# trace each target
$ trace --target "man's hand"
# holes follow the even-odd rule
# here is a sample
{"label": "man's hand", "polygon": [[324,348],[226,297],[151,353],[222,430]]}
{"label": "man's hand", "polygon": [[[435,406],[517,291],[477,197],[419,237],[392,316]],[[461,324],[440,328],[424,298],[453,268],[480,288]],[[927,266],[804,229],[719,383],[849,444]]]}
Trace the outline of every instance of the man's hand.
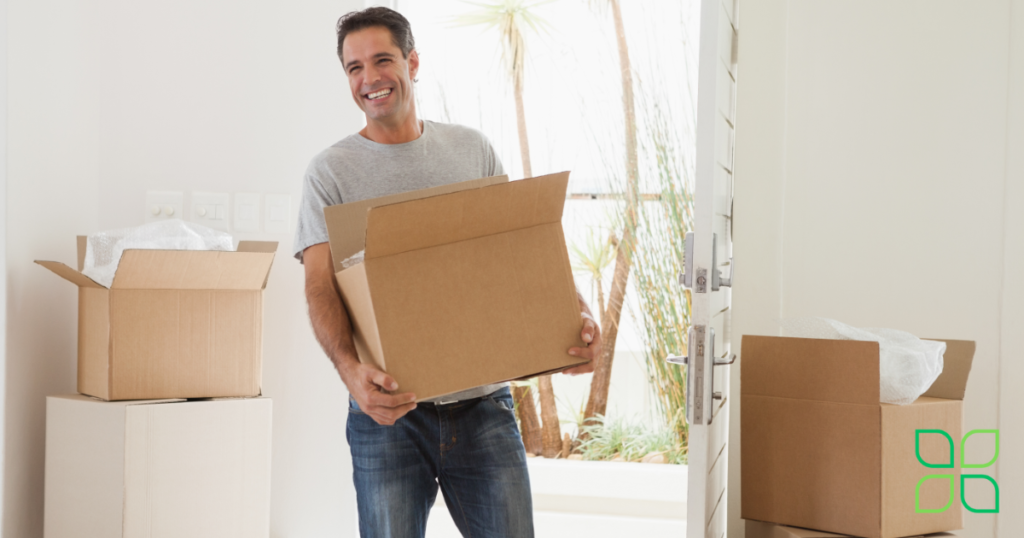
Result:
{"label": "man's hand", "polygon": [[316,336],[324,351],[334,364],[344,383],[362,411],[382,425],[392,425],[401,417],[416,407],[414,395],[410,393],[395,395],[387,395],[382,390],[392,391],[397,389],[397,383],[385,373],[373,367],[359,362],[353,341],[351,324],[335,280],[329,246],[326,242],[306,248],[303,257],[306,281],[306,294],[311,322]]}
{"label": "man's hand", "polygon": [[342,378],[359,407],[361,411],[369,416],[380,425],[392,425],[401,417],[416,408],[415,397],[414,393],[406,393],[394,395],[387,394],[382,390],[393,391],[399,387],[392,377],[370,365],[358,363],[351,366],[342,374]]}
{"label": "man's hand", "polygon": [[[582,340],[587,343],[587,347],[573,347],[568,350],[569,355],[586,358],[589,362],[563,371],[564,374],[571,375],[576,375],[588,373],[593,373],[595,366],[595,359],[600,358],[603,348],[601,338],[601,332],[599,327],[588,311],[582,312],[583,326],[581,333]],[[585,305],[581,298],[581,306]]]}

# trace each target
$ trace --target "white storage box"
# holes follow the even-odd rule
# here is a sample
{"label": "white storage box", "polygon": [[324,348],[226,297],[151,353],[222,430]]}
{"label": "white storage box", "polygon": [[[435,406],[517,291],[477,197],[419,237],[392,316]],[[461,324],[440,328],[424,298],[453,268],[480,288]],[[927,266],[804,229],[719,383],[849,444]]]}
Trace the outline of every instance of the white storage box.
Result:
{"label": "white storage box", "polygon": [[44,537],[48,538],[239,537],[269,537],[269,517],[272,403],[268,398],[206,400],[202,401],[162,400],[105,402],[79,395],[47,397]]}

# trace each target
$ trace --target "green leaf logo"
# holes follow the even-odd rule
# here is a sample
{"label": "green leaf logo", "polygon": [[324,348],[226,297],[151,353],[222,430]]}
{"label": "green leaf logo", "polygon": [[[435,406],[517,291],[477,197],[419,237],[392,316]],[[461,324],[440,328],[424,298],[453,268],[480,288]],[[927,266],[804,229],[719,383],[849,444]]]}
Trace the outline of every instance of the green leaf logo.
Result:
{"label": "green leaf logo", "polygon": [[[954,498],[954,475],[950,474],[935,474],[925,476],[917,483],[915,491],[915,512],[920,513],[940,513],[945,511],[952,505]],[[922,509],[920,505],[920,493],[923,483],[931,479],[946,479],[949,484],[949,497],[947,503],[943,507],[936,509]]]}
{"label": "green leaf logo", "polygon": [[[924,466],[930,468],[953,468],[955,460],[954,457],[954,442],[948,433],[942,430],[932,429],[924,429],[915,431],[915,451],[918,461]],[[920,451],[920,442],[921,434],[928,434],[926,433],[939,434],[945,437],[949,444],[949,463],[937,464],[932,464],[925,461],[922,457]],[[929,475],[932,476],[945,476],[943,475]]]}
{"label": "green leaf logo", "polygon": [[[955,474],[933,474],[922,477],[915,486],[915,513],[940,513],[946,511],[952,505],[955,494]],[[960,450],[960,468],[967,469],[973,469],[990,467],[997,461],[999,454],[999,429],[979,429],[970,431],[961,439]],[[935,429],[921,429],[915,431],[915,453],[918,461],[924,466],[930,468],[954,468],[955,464],[954,443],[950,435],[946,431]],[[960,479],[960,499],[963,506],[968,510],[975,513],[998,513],[1000,492],[997,482],[990,476],[981,474],[961,474]],[[939,434],[946,438],[949,446],[949,463],[927,463],[921,455],[920,444],[922,434]],[[993,434],[994,446],[994,453],[990,461],[986,463],[966,463],[966,444],[968,439],[975,434]],[[991,483],[994,489],[994,508],[974,508],[966,500],[966,483],[968,479],[985,480]],[[925,482],[932,479],[939,480],[943,479],[948,481],[949,499],[942,508],[921,508],[921,489]]]}
{"label": "green leaf logo", "polygon": [[[997,460],[999,453],[999,431],[995,429],[981,429],[969,431],[963,438],[961,445],[961,468],[984,468],[993,465]],[[994,434],[994,444],[995,448],[993,457],[988,463],[982,464],[970,464],[966,462],[966,443],[968,438],[975,434],[980,434],[979,433]]]}
{"label": "green leaf logo", "polygon": [[[961,501],[964,507],[968,510],[975,513],[999,513],[999,489],[998,485],[994,479],[987,475],[975,474],[966,474],[961,476],[960,484],[961,492]],[[995,494],[995,503],[993,508],[989,509],[977,509],[968,504],[965,497],[965,481],[968,479],[984,479],[990,482],[993,486]]]}

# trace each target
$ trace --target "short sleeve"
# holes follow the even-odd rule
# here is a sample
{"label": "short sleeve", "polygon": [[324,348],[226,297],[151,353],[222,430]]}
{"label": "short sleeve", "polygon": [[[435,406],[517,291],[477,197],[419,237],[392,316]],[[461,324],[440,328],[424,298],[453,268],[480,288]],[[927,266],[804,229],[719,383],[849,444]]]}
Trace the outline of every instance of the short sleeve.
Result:
{"label": "short sleeve", "polygon": [[316,172],[315,166],[311,165],[305,176],[294,245],[296,259],[302,262],[304,250],[313,245],[328,242],[329,238],[323,211],[326,207],[342,203],[341,197],[336,186],[327,187]]}
{"label": "short sleeve", "polygon": [[485,162],[489,169],[486,177],[491,177],[505,174],[504,169],[495,149],[489,140],[485,135],[481,134],[485,148]]}

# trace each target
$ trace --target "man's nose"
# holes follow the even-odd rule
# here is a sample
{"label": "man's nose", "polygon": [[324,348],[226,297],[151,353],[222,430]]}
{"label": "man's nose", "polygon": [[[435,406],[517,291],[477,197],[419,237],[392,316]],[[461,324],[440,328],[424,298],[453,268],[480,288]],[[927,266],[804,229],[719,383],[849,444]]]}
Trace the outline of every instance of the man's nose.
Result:
{"label": "man's nose", "polygon": [[371,86],[380,80],[380,73],[374,66],[370,65],[365,68],[363,81],[365,86]]}

